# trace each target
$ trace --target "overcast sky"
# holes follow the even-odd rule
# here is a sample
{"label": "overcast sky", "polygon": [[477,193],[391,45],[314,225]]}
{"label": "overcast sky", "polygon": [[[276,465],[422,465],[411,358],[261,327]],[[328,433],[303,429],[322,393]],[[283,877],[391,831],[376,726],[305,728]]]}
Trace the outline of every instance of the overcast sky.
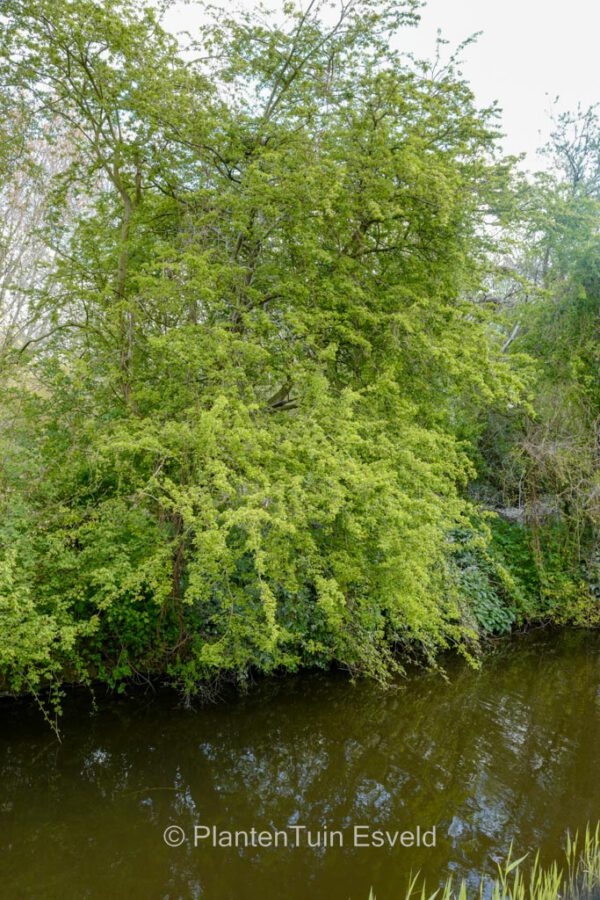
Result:
{"label": "overcast sky", "polygon": [[[453,47],[475,32],[483,32],[477,43],[467,48],[462,69],[482,106],[496,99],[502,108],[506,150],[511,153],[527,152],[527,168],[540,167],[535,152],[547,136],[549,128],[548,112],[555,97],[560,96],[560,109],[573,109],[579,101],[585,106],[600,100],[600,3],[596,0],[504,0],[430,0],[423,9],[420,27],[403,31],[402,44],[419,56],[430,57],[434,55],[437,28]],[[191,29],[201,21],[198,9],[182,3],[176,13],[171,13],[168,24],[175,29]],[[253,0],[245,0],[244,5],[249,6]]]}

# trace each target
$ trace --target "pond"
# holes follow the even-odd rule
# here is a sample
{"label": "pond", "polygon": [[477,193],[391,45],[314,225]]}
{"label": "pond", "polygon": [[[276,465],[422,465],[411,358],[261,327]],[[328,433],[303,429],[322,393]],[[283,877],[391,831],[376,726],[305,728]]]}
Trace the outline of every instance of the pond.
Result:
{"label": "pond", "polygon": [[[559,853],[565,831],[600,819],[600,633],[538,631],[500,645],[476,672],[455,660],[446,667],[447,680],[434,672],[412,676],[387,693],[364,681],[353,685],[343,675],[306,675],[261,681],[246,694],[197,710],[182,709],[173,693],[139,693],[127,698],[97,698],[98,710],[92,714],[87,694],[68,697],[60,745],[34,708],[22,702],[4,701],[0,707],[0,895],[9,898],[144,898],[208,898],[212,900],[367,900],[371,884],[380,900],[401,896],[410,872],[420,870],[432,888],[450,872],[473,878],[478,871],[492,872],[513,841],[519,854],[540,847],[545,861]],[[403,844],[419,838],[436,846],[389,846],[384,833],[384,846],[356,846],[355,826],[359,826],[358,845],[375,841],[374,832],[401,832]],[[238,846],[212,846],[235,832]]]}

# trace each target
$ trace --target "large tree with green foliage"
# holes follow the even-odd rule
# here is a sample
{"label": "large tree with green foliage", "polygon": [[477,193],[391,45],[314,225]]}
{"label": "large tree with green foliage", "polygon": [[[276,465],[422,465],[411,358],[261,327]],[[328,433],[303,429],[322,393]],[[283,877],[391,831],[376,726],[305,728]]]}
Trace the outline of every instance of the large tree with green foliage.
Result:
{"label": "large tree with green foliage", "polygon": [[469,520],[464,487],[473,470],[466,439],[477,430],[481,408],[515,402],[519,386],[475,296],[485,274],[491,219],[499,207],[508,171],[495,158],[494,111],[479,111],[453,64],[437,70],[411,62],[391,48],[393,35],[416,20],[416,3],[347,2],[336,13],[318,1],[280,13],[218,14],[185,51],[163,28],[154,9],[127,0],[3,0],[0,74],[4,101],[26,103],[41,139],[70,141],[74,152],[52,182],[53,214],[45,231],[53,262],[30,299],[51,325],[14,351],[2,389],[0,666],[11,684],[36,683],[46,672],[76,670],[115,681],[137,672],[166,672],[189,688],[212,675],[331,663],[385,677],[398,646],[432,657],[450,642],[462,647],[474,637],[472,614],[456,588],[450,534]]}

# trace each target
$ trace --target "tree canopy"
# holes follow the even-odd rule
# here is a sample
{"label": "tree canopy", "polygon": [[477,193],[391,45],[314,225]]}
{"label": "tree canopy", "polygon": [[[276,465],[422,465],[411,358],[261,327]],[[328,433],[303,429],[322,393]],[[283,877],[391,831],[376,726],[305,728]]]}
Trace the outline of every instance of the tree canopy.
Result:
{"label": "tree canopy", "polygon": [[[398,649],[432,660],[444,646],[473,649],[479,624],[456,562],[457,534],[486,543],[466,484],[476,475],[477,443],[490,416],[520,408],[526,374],[505,349],[506,334],[483,299],[494,266],[495,232],[511,207],[511,162],[499,156],[496,110],[480,110],[455,65],[417,63],[393,48],[395,35],[416,22],[418,3],[351,1],[334,10],[318,0],[302,8],[288,3],[276,17],[261,9],[233,16],[207,7],[204,31],[185,46],[163,28],[159,8],[127,0],[4,0],[0,17],[1,102],[13,111],[22,153],[40,175],[45,207],[35,234],[44,247],[42,270],[30,284],[11,283],[37,327],[14,339],[2,359],[0,501],[0,667],[9,686],[34,688],[48,677],[123,679],[165,673],[188,690],[220,673],[244,679],[250,671],[335,663],[384,678],[395,668]],[[10,190],[13,135],[2,132],[6,192]]]}

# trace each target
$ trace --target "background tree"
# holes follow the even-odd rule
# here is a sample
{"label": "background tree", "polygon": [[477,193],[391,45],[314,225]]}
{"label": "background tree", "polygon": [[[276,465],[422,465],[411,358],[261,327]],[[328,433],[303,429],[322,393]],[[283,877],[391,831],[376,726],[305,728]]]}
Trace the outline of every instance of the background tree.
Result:
{"label": "background tree", "polygon": [[[496,454],[485,448],[491,480],[501,488],[505,504],[523,507],[541,607],[537,614],[592,621],[597,617],[597,597],[599,589],[598,530],[600,523],[600,375],[600,286],[598,264],[600,245],[600,131],[596,108],[558,115],[550,142],[544,150],[552,167],[526,189],[518,252],[514,261],[518,279],[508,277],[505,282],[513,287],[509,314],[511,355],[525,353],[536,364],[533,409],[501,420],[494,429]],[[489,434],[485,444],[491,449]]]}

